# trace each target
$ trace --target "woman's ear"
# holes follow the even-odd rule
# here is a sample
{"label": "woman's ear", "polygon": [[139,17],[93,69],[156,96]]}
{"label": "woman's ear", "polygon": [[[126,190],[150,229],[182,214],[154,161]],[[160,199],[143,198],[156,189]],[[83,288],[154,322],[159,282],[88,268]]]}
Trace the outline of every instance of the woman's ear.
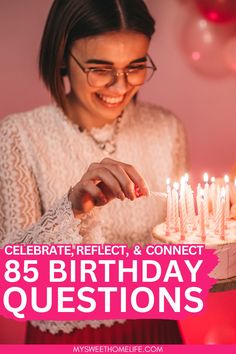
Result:
{"label": "woman's ear", "polygon": [[70,93],[71,91],[71,87],[70,80],[67,74],[66,73],[63,77],[62,75],[64,87],[65,93],[66,95]]}

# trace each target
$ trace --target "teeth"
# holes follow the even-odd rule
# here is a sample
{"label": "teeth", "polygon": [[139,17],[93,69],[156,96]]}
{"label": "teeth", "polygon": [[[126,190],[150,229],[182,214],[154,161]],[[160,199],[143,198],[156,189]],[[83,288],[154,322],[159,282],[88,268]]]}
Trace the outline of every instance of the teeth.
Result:
{"label": "teeth", "polygon": [[103,100],[105,102],[109,104],[116,104],[122,102],[124,98],[124,96],[116,97],[109,97],[101,95],[102,94],[97,94],[99,98]]}

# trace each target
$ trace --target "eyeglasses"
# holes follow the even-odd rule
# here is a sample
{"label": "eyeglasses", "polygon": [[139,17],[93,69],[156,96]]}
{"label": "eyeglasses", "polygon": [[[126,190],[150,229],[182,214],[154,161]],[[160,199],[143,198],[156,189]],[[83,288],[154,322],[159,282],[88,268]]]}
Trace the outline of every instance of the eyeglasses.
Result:
{"label": "eyeglasses", "polygon": [[87,76],[87,81],[90,86],[95,88],[108,87],[114,84],[118,79],[118,77],[124,75],[127,83],[133,86],[139,86],[150,80],[154,73],[157,69],[154,63],[148,54],[146,57],[148,61],[149,59],[150,65],[142,64],[135,63],[131,65],[123,70],[118,72],[116,68],[96,67],[86,68],[82,66],[75,56],[70,52],[71,56],[80,68]]}

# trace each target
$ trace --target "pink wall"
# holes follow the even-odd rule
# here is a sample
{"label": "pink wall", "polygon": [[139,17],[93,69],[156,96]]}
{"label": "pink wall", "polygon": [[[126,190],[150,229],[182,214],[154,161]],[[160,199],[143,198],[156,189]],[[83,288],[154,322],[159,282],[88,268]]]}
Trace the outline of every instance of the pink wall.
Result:
{"label": "pink wall", "polygon": [[236,84],[236,75],[232,74],[225,78],[217,79],[211,79],[194,71],[187,61],[186,56],[181,48],[181,31],[185,23],[187,18],[194,17],[194,11],[187,5],[194,0],[171,0],[159,1],[147,0],[146,2],[157,21],[157,31],[150,51],[158,67],[156,75],[146,88],[145,86],[141,94],[143,99],[164,105],[174,111],[184,122],[187,130],[190,150],[192,173],[199,179],[204,171],[206,170],[214,175],[221,175],[230,169],[232,165],[236,163],[236,140],[235,136],[236,122],[235,118],[236,108],[235,92]]}
{"label": "pink wall", "polygon": [[[215,175],[225,174],[236,161],[236,149],[235,138],[236,124],[234,118],[236,110],[235,89],[236,77],[232,75],[227,78],[219,79],[210,79],[196,73],[186,64],[184,55],[179,44],[179,34],[188,12],[180,0],[168,0],[162,1],[146,0],[147,4],[158,21],[157,26],[158,31],[154,38],[150,52],[158,67],[156,75],[150,83],[142,89],[140,97],[145,100],[164,105],[176,113],[184,122],[187,130],[191,160],[191,175],[198,180],[205,170]],[[27,110],[41,104],[49,102],[49,96],[38,79],[36,61],[38,50],[38,45],[45,18],[52,0],[31,1],[33,0],[9,1],[0,0],[0,66],[1,70],[0,81],[1,102],[0,107],[0,118],[10,113]],[[188,343],[205,343],[211,341],[217,331],[221,333],[220,343],[236,341],[236,291],[221,293],[209,295],[207,311],[202,315],[193,317],[181,322],[182,327],[185,338]],[[24,331],[24,325],[7,320],[1,319],[0,343],[19,343],[23,341]],[[224,323],[224,329],[221,328]]]}

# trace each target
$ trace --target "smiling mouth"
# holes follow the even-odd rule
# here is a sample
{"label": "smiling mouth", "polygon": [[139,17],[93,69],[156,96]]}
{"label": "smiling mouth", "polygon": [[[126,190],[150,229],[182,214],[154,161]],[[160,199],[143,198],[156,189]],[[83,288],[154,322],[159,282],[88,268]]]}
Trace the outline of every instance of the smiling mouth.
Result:
{"label": "smiling mouth", "polygon": [[120,96],[116,97],[110,97],[97,93],[96,92],[96,96],[103,102],[109,105],[114,105],[114,106],[119,104],[124,101],[125,95]]}

